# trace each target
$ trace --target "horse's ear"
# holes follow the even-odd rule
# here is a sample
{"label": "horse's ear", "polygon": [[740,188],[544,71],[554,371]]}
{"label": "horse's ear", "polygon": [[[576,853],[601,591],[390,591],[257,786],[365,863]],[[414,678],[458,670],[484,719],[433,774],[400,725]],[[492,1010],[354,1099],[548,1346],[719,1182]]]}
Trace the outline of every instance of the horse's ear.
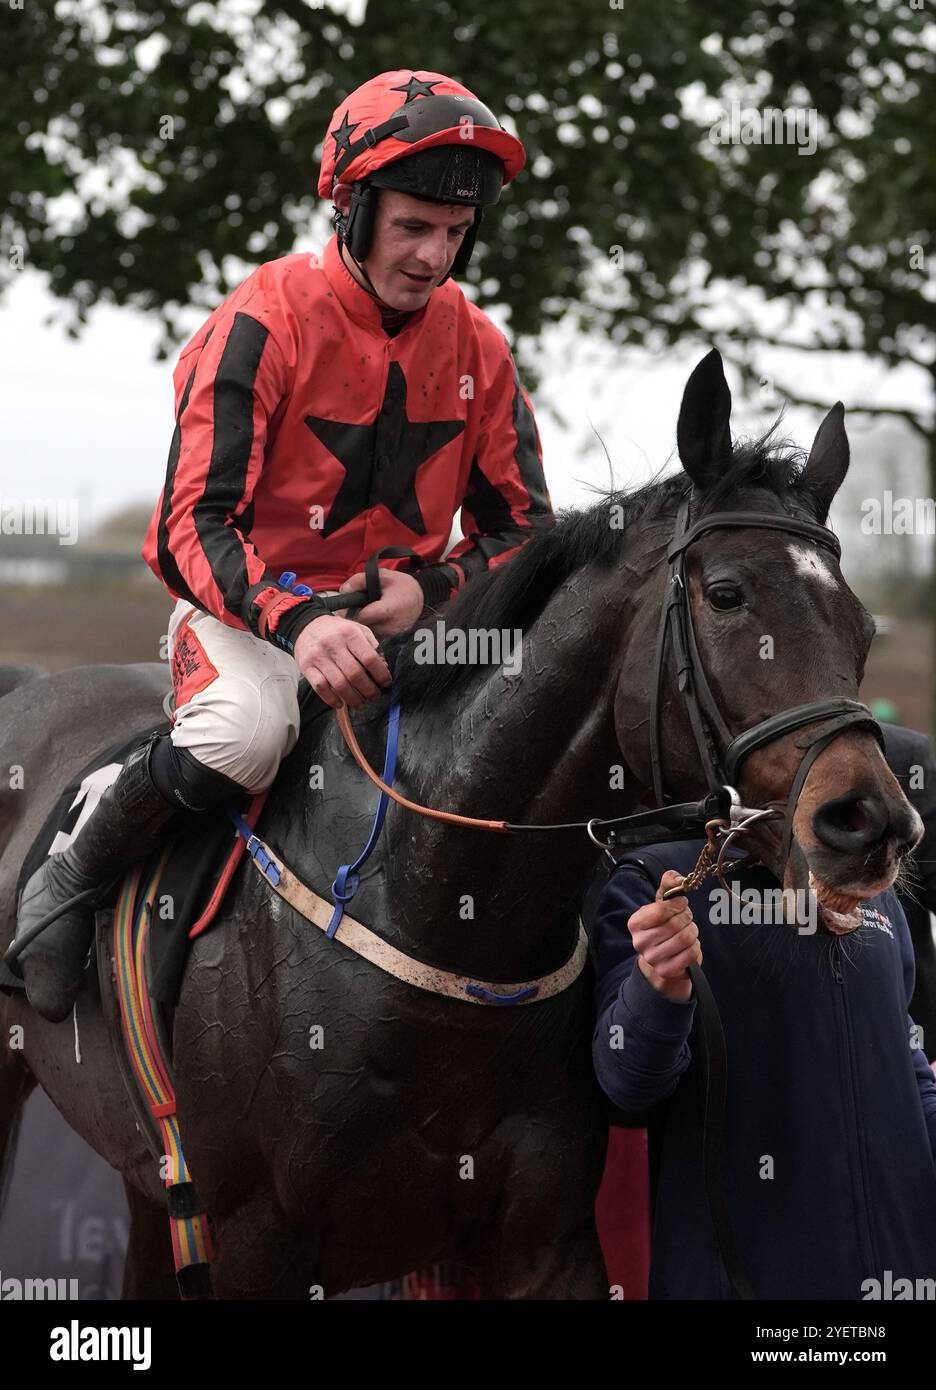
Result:
{"label": "horse's ear", "polygon": [[817,519],[821,524],[825,523],[831,503],[845,476],[849,465],[850,455],[849,444],[844,424],[844,405],[839,401],[831,409],[819,427],[806,464],[799,478],[799,486],[810,494],[814,502]]}
{"label": "horse's ear", "polygon": [[706,489],[720,478],[732,455],[732,444],[729,425],[732,402],[720,354],[714,348],[694,369],[685,387],[677,425],[677,443],[679,456],[685,470],[699,489]]}

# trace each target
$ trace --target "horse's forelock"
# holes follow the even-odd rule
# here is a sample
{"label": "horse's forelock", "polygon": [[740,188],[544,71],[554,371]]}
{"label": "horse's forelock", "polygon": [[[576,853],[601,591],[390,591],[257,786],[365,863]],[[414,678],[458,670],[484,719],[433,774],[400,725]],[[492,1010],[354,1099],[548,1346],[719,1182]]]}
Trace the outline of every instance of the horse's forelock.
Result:
{"label": "horse's forelock", "polygon": [[798,481],[807,459],[807,452],[787,439],[777,438],[780,419],[764,434],[756,439],[736,443],[731,464],[717,484],[705,491],[700,498],[699,515],[739,507],[739,493],[757,489],[772,493],[789,509],[790,504],[802,506],[806,500],[798,489]]}

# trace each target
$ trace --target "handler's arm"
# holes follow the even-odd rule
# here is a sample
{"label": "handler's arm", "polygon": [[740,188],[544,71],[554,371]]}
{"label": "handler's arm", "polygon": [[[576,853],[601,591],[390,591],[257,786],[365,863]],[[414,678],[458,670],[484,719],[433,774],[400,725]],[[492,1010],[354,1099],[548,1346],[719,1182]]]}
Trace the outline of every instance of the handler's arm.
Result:
{"label": "handler's arm", "polygon": [[[936,1158],[936,1077],[924,1051],[918,1045],[911,1048],[911,1057],[917,1081],[923,1113],[932,1152]],[[898,931],[903,969],[905,994],[908,1007],[914,991],[915,977],[915,964],[911,938],[905,915],[895,898],[893,902],[892,918]],[[907,1018],[908,1034],[911,1039],[917,1028],[908,1012]]]}
{"label": "handler's arm", "polygon": [[691,1059],[688,1039],[695,1009],[695,1000],[674,1001],[655,988],[638,966],[638,958],[627,923],[636,910],[655,901],[656,889],[638,867],[626,864],[618,868],[609,881],[599,902],[592,937],[596,974],[597,1023],[592,1044],[593,1062],[601,1087],[616,1106],[628,1114],[639,1114],[670,1096]]}

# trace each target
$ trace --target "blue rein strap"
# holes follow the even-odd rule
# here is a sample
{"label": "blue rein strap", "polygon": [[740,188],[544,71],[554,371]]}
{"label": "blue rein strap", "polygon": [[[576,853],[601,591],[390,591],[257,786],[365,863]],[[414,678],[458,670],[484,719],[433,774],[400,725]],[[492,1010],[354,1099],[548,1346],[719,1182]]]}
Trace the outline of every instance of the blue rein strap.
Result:
{"label": "blue rein strap", "polygon": [[[369,836],[361,853],[354,862],[340,866],[332,886],[332,894],[335,901],[334,913],[326,931],[327,937],[333,937],[343,916],[345,904],[354,897],[360,885],[359,868],[371,855],[379,839],[390,801],[387,794],[381,790]],[[246,843],[246,849],[271,884],[278,885],[281,877],[279,869],[245,819],[229,802],[224,808],[227,814]],[[392,786],[395,772],[399,736],[400,716],[400,702],[394,702],[389,709],[387,741],[383,777],[388,786]]]}
{"label": "blue rein strap", "polygon": [[[390,799],[386,792],[381,790],[368,840],[357,859],[353,863],[341,865],[337,873],[331,889],[335,903],[334,912],[325,934],[329,939],[335,935],[344,914],[345,906],[355,895],[360,885],[360,876],[357,871],[373,852],[381,833]],[[388,718],[387,741],[382,779],[388,786],[392,786],[395,774],[400,724],[400,705],[397,700],[390,707]]]}
{"label": "blue rein strap", "polygon": [[[390,799],[386,792],[381,790],[372,827],[366,845],[354,863],[341,866],[332,885],[332,894],[335,901],[334,913],[324,935],[333,938],[343,918],[346,904],[355,896],[360,884],[360,875],[356,872],[372,853],[380,836]],[[469,983],[464,986],[466,993],[486,1003],[503,1006],[517,1005],[539,993],[538,985],[528,985],[510,993],[500,994],[480,984]],[[393,786],[397,755],[400,719],[400,702],[393,702],[389,711],[386,749],[382,780],[389,788]]]}

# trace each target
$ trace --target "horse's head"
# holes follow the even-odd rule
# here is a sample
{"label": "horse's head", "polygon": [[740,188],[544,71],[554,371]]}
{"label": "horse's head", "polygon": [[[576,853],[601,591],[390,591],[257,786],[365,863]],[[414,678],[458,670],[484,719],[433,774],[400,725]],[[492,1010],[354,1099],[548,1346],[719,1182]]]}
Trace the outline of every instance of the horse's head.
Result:
{"label": "horse's head", "polygon": [[[874,627],[873,620],[842,578],[835,551],[807,531],[826,522],[830,504],[848,469],[849,450],[840,403],[824,419],[805,465],[789,449],[732,445],[729,424],[731,399],[719,355],[713,351],[692,373],[684,394],[677,430],[679,456],[692,487],[690,525],[713,513],[754,512],[804,522],[806,534],[743,526],[703,530],[683,554],[684,577],[699,660],[727,734],[734,738],[775,714],[832,697],[856,700]],[[757,832],[757,849],[789,889],[814,889],[826,927],[841,934],[859,926],[858,904],[893,884],[902,855],[917,843],[923,828],[883,756],[872,727],[859,723],[843,728],[814,757],[796,799],[787,855],[778,822],[764,822]],[[650,756],[643,731],[654,692],[659,603],[640,603],[615,694],[615,719],[621,744],[637,778],[650,787]],[[817,719],[754,748],[742,761],[737,778],[742,800],[748,806],[786,806],[803,759],[830,724]],[[660,689],[663,782],[671,798],[688,799],[705,790],[684,691],[679,689],[673,652],[668,649]],[[671,515],[648,526],[645,541],[656,594],[667,582],[665,552],[674,525]],[[724,753],[725,733],[704,720],[719,759]],[[646,651],[645,661],[633,662],[634,650]]]}

